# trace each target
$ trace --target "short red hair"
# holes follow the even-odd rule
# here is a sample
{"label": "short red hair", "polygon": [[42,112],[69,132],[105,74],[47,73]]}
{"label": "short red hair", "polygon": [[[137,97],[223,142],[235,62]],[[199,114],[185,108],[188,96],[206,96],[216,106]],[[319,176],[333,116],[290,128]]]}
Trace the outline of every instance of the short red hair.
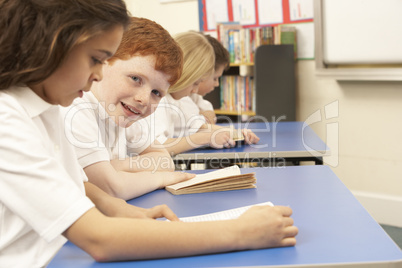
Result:
{"label": "short red hair", "polygon": [[108,60],[111,65],[116,59],[127,60],[136,55],[146,56],[153,55],[155,56],[155,70],[160,71],[169,76],[168,82],[172,86],[178,81],[182,73],[183,65],[183,53],[180,47],[177,43],[171,36],[167,30],[155,22],[144,18],[132,17],[131,22],[124,34],[120,45],[113,57]]}

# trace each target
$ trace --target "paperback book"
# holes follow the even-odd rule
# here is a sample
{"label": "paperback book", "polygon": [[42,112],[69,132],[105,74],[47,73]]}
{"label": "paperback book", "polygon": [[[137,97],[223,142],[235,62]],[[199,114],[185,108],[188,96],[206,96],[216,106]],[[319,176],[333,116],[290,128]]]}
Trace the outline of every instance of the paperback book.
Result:
{"label": "paperback book", "polygon": [[193,178],[189,180],[165,187],[166,190],[175,195],[199,193],[209,192],[224,191],[246,189],[255,188],[256,178],[254,172],[250,173],[242,174],[240,168],[236,165],[203,174],[198,174]]}

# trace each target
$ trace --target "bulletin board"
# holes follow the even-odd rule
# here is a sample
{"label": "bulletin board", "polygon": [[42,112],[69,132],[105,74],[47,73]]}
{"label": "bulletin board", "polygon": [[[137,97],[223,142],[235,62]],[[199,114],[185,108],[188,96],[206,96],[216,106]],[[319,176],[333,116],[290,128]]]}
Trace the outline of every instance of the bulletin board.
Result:
{"label": "bulletin board", "polygon": [[314,29],[313,16],[314,18],[313,0],[198,0],[199,20],[200,31],[205,32],[212,32],[216,30],[216,23],[223,22],[238,22],[245,27],[260,27],[269,25],[273,26],[283,24],[295,26],[297,30],[298,59],[314,59]]}
{"label": "bulletin board", "polygon": [[313,22],[313,0],[198,0],[199,8],[199,19],[200,31],[206,32],[209,31],[214,31],[218,22],[231,22],[236,21],[246,27],[256,27],[268,25],[288,24],[292,23],[309,22]]}

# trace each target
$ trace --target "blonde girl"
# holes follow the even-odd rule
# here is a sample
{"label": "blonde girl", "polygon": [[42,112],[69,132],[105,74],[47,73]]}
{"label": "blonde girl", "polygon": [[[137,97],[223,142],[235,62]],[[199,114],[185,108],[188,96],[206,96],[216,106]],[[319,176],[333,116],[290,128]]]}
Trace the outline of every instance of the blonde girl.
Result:
{"label": "blonde girl", "polygon": [[[150,127],[150,132],[157,137],[158,142],[164,145],[170,154],[175,155],[196,148],[203,146],[210,146],[216,148],[230,147],[235,145],[233,129],[206,123],[204,115],[202,116],[198,107],[189,96],[197,93],[201,82],[214,74],[215,68],[215,53],[212,46],[205,36],[197,32],[190,31],[176,35],[175,39],[183,50],[184,60],[183,72],[178,82],[173,86],[169,88],[169,93],[161,102],[153,115],[147,119]],[[254,133],[248,130],[243,130],[244,135],[247,143],[256,143],[259,139]]]}

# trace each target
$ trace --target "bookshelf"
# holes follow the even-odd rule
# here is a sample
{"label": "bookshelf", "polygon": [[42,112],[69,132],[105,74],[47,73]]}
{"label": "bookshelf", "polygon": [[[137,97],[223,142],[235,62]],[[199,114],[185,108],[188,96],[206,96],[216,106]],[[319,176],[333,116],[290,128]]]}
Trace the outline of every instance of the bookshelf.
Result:
{"label": "bookshelf", "polygon": [[[205,98],[211,102],[218,117],[231,117],[236,116],[235,120],[247,119],[256,115],[265,117],[274,115],[264,101],[264,97],[272,98],[273,91],[267,95],[263,91],[266,86],[264,83],[271,83],[262,78],[267,75],[271,77],[273,85],[278,85],[281,91],[283,87],[279,85],[285,81],[275,82],[278,75],[264,74],[264,70],[275,68],[275,66],[269,67],[264,62],[271,61],[272,54],[261,53],[261,59],[256,59],[258,48],[267,46],[272,47],[276,46],[281,47],[283,43],[291,43],[292,54],[291,65],[293,65],[296,58],[296,31],[295,27],[283,26],[267,26],[255,28],[245,28],[236,23],[222,23],[217,25],[217,34],[218,38],[226,48],[231,56],[231,62],[229,70],[224,72],[220,82],[220,88],[215,89],[212,93],[208,94]],[[294,67],[290,66],[288,70],[284,71],[287,77],[294,77]],[[259,81],[263,81],[256,85],[255,72],[260,73]],[[286,117],[295,120],[292,112],[286,112]],[[294,91],[294,84],[290,86],[290,91]],[[287,52],[278,56],[287,56]],[[276,73],[275,69],[269,72]]]}
{"label": "bookshelf", "polygon": [[250,116],[255,116],[256,114],[256,112],[252,111],[234,111],[226,110],[216,109],[214,110],[217,115],[221,115],[238,116],[243,116],[241,115]]}

